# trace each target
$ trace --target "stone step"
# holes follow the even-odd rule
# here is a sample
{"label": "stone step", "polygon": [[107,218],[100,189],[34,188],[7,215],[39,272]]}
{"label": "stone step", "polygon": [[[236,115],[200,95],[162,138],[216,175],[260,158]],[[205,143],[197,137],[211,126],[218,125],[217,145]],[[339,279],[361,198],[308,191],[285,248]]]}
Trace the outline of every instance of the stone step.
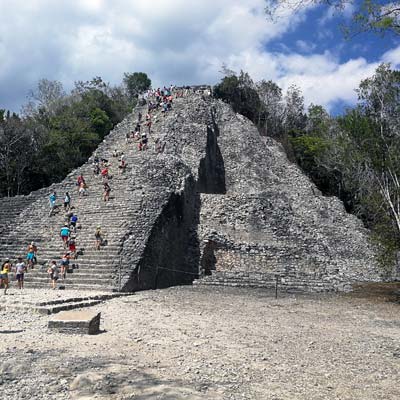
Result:
{"label": "stone step", "polygon": [[[195,285],[216,286],[241,287],[260,288],[275,288],[276,284],[276,280],[270,279],[272,280],[237,278],[238,279],[230,278],[221,278],[205,277],[196,280],[192,283]],[[318,292],[335,291],[334,287],[331,282],[327,282],[319,280],[289,280],[285,277],[284,281],[278,280],[278,289],[288,291],[297,291],[301,292],[308,291]]]}
{"label": "stone step", "polygon": [[[78,282],[74,282],[66,286],[59,282],[57,286],[59,289],[60,287],[67,290],[94,291],[100,291],[113,292],[117,291],[117,287],[112,285],[113,286],[102,284],[82,284]],[[49,282],[32,282],[29,284],[29,288],[43,289],[46,288],[48,289],[51,286]]]}
{"label": "stone step", "polygon": [[[13,301],[8,302],[4,300],[0,305],[1,310],[29,309],[38,313],[47,315],[56,313],[62,311],[75,309],[93,306],[113,298],[129,295],[129,293],[104,293],[100,295],[73,297],[50,301],[40,302],[21,302],[13,298]],[[69,291],[66,290],[64,293]]]}

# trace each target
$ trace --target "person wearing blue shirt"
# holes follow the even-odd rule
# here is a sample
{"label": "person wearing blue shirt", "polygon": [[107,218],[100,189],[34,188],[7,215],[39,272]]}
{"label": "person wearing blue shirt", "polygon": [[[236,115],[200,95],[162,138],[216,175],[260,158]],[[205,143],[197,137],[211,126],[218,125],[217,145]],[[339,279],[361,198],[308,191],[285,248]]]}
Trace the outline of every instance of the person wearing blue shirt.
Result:
{"label": "person wearing blue shirt", "polygon": [[61,228],[60,233],[60,235],[63,241],[64,247],[67,248],[69,238],[70,234],[70,229],[69,229],[67,224],[66,224]]}
{"label": "person wearing blue shirt", "polygon": [[70,225],[74,233],[75,231],[76,233],[76,226],[78,219],[77,215],[73,214],[72,214],[70,218]]}
{"label": "person wearing blue shirt", "polygon": [[49,216],[51,216],[52,215],[54,210],[55,210],[56,204],[57,195],[55,191],[49,196],[50,210]]}

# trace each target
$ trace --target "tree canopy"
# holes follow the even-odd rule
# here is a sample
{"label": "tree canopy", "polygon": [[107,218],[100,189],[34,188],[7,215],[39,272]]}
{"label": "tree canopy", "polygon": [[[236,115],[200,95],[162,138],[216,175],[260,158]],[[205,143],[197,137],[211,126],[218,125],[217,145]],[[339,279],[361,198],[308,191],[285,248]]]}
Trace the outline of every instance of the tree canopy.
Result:
{"label": "tree canopy", "polygon": [[399,2],[378,0],[360,0],[358,3],[353,0],[270,0],[266,9],[266,14],[274,20],[279,19],[279,12],[283,9],[288,9],[298,11],[306,8],[311,5],[316,4],[324,5],[333,9],[338,14],[342,13],[344,9],[348,6],[354,7],[350,23],[342,24],[343,31],[346,37],[350,37],[363,32],[371,32],[379,34],[384,34],[391,33],[396,35],[400,35],[400,7]]}
{"label": "tree canopy", "polygon": [[[61,180],[73,169],[85,162],[98,145],[114,126],[123,119],[136,103],[136,98],[131,98],[124,85],[112,86],[103,81],[101,77],[95,77],[89,81],[78,81],[70,93],[66,92],[60,82],[43,79],[39,80],[35,88],[28,94],[28,102],[23,108],[21,116],[0,110],[0,196],[8,196],[23,194]],[[124,76],[139,76],[148,75],[141,73],[132,73]],[[137,85],[137,90],[141,91],[144,86]]]}
{"label": "tree canopy", "polygon": [[128,94],[131,100],[136,99],[139,95],[143,93],[151,87],[151,81],[148,77],[146,73],[140,72],[136,72],[132,73],[125,73],[123,80],[125,86]]}

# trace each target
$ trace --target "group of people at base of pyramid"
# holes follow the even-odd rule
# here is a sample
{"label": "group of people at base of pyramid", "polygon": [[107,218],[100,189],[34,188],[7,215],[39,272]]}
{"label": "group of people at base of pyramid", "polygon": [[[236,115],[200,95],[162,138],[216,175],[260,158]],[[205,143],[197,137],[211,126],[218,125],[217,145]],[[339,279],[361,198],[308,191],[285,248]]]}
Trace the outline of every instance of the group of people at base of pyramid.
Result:
{"label": "group of people at base of pyramid", "polygon": [[33,269],[35,264],[37,263],[37,247],[33,241],[28,246],[27,250],[27,254],[25,260],[22,256],[18,257],[14,265],[9,258],[5,259],[1,266],[0,273],[0,287],[4,289],[4,294],[6,294],[10,284],[11,278],[12,273],[16,281],[19,289],[23,289],[24,285],[24,278],[25,274],[29,269]]}

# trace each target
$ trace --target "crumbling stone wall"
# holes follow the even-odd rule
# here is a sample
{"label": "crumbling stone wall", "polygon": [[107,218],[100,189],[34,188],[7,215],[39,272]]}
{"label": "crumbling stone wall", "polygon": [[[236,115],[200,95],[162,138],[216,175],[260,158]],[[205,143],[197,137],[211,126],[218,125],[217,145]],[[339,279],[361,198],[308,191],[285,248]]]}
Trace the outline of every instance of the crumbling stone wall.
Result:
{"label": "crumbling stone wall", "polygon": [[[161,288],[181,284],[190,284],[198,274],[198,264],[199,254],[197,241],[193,231],[193,225],[198,217],[197,200],[194,179],[186,167],[179,163],[175,163],[173,170],[164,164],[163,169],[157,168],[163,177],[152,175],[153,188],[150,200],[148,192],[146,201],[141,210],[145,213],[146,218],[140,228],[142,232],[147,229],[147,238],[131,236],[123,243],[123,263],[132,267],[126,269],[126,273],[122,288],[127,291]],[[140,258],[136,260],[136,264],[132,263],[134,254],[141,248]],[[171,183],[180,185],[171,190]]]}
{"label": "crumbling stone wall", "polygon": [[[352,282],[381,280],[382,274],[376,255],[376,248],[370,241],[368,232],[357,218],[347,213],[339,200],[334,197],[324,197],[298,167],[289,161],[280,145],[270,138],[261,137],[252,123],[243,117],[235,114],[224,103],[214,102],[214,120],[218,127],[218,142],[225,173],[226,195],[202,194],[201,199],[201,209],[199,233],[202,251],[201,267],[205,276],[212,271],[211,276],[206,277],[203,283],[228,284],[257,286],[263,282],[266,286],[276,274],[283,276],[282,285],[303,290],[344,290],[349,288]],[[214,250],[211,255],[209,242]]]}

